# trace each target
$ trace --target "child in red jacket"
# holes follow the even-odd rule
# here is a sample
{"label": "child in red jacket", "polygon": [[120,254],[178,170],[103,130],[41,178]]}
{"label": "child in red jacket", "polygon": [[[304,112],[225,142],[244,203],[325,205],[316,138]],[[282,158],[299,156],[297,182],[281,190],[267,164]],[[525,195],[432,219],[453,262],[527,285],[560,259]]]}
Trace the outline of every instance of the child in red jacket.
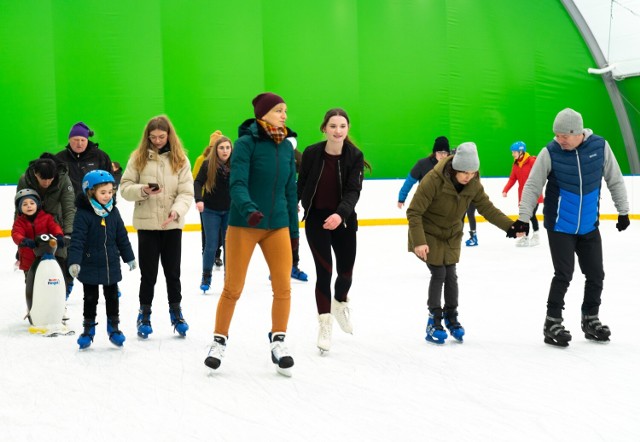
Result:
{"label": "child in red jacket", "polygon": [[[529,155],[526,151],[526,144],[520,140],[512,144],[510,148],[514,161],[509,179],[502,192],[503,197],[507,197],[507,193],[517,181],[518,183],[518,203],[520,203],[524,186],[528,178],[534,163],[537,157]],[[538,199],[538,204],[535,206],[531,220],[533,231],[531,235],[522,237],[516,242],[516,246],[520,247],[535,246],[539,245],[539,238],[538,234],[539,228],[539,223],[536,214],[539,204],[543,202],[543,198],[541,194]]]}
{"label": "child in red jacket", "polygon": [[18,252],[19,268],[25,272],[25,278],[35,259],[35,255],[33,250],[36,246],[35,239],[38,235],[47,234],[54,236],[60,245],[64,245],[64,236],[62,228],[55,222],[52,216],[41,209],[41,201],[37,192],[32,189],[25,188],[17,192],[14,199],[18,216],[15,218],[11,233],[14,242],[19,248]]}

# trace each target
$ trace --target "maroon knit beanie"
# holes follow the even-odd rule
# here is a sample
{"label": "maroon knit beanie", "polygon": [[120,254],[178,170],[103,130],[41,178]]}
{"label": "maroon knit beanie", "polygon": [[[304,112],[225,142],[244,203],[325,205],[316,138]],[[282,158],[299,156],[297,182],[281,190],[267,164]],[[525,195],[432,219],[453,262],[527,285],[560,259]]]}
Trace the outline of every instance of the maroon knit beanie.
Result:
{"label": "maroon knit beanie", "polygon": [[257,119],[261,119],[274,107],[278,104],[285,102],[280,96],[270,92],[266,92],[258,95],[251,101],[254,107],[254,114]]}

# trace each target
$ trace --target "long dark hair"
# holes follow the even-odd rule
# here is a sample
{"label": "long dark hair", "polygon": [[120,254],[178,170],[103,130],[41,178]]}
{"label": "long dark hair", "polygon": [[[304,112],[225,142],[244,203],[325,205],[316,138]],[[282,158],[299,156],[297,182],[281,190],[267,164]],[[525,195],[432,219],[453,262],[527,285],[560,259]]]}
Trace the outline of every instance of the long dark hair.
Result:
{"label": "long dark hair", "polygon": [[[346,120],[349,127],[350,125],[350,121],[348,116],[345,110],[341,108],[333,108],[327,111],[320,126],[320,130],[324,133],[324,131],[331,117],[338,116],[344,117]],[[368,169],[371,174],[372,168],[370,164],[364,159],[364,167]],[[355,147],[357,147],[354,142],[350,139],[348,134],[345,140]]]}

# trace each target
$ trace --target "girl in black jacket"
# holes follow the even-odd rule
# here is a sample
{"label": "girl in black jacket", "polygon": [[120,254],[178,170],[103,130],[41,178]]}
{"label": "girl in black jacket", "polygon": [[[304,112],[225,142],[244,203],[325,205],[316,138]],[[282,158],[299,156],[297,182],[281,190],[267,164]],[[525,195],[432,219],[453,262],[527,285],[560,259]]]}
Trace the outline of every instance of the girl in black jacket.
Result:
{"label": "girl in black jacket", "polygon": [[[332,321],[334,316],[343,332],[352,333],[353,329],[350,318],[348,294],[352,281],[352,274],[356,253],[357,216],[355,210],[362,186],[363,174],[365,163],[362,152],[348,139],[349,119],[344,110],[336,108],[327,112],[320,127],[327,140],[308,147],[303,151],[298,180],[298,196],[304,209],[305,231],[315,264],[317,277],[315,290],[317,308],[319,316],[319,333],[317,345],[321,351],[329,351],[331,344]],[[331,295],[332,263],[332,248],[336,258],[337,277],[334,296]]]}

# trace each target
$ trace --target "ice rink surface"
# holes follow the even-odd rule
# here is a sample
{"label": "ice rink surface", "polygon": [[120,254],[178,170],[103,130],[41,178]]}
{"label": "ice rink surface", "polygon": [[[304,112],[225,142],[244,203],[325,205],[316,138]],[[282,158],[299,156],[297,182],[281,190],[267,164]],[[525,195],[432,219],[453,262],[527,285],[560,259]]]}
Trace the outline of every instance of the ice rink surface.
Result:
{"label": "ice rink surface", "polygon": [[[310,275],[310,281],[292,283],[292,306],[287,342],[296,362],[290,379],[277,374],[270,360],[268,340],[271,294],[267,267],[259,250],[254,254],[243,296],[239,301],[231,327],[226,356],[220,369],[214,373],[203,364],[212,337],[215,309],[222,288],[223,271],[215,272],[211,293],[203,295],[199,289],[201,266],[199,231],[183,233],[182,269],[183,311],[191,329],[184,340],[172,332],[163,276],[159,275],[152,315],[153,333],[147,341],[136,337],[139,273],[123,267],[121,325],[127,339],[122,349],[108,343],[103,299],[99,302],[97,334],[89,350],[79,351],[76,342],[82,324],[82,287],[77,282],[69,301],[70,326],[77,335],[48,338],[28,333],[23,273],[13,271],[15,247],[9,237],[0,239],[3,307],[0,311],[0,439],[10,441],[332,441],[417,441],[428,440],[485,441],[640,441],[640,342],[635,334],[640,313],[638,286],[640,226],[636,220],[626,232],[618,233],[612,220],[602,224],[606,278],[600,317],[613,330],[610,344],[587,342],[580,330],[580,309],[584,278],[577,267],[566,301],[565,324],[574,337],[567,350],[543,345],[542,328],[552,271],[545,231],[539,247],[519,248],[501,231],[486,222],[478,224],[479,247],[464,248],[458,269],[460,289],[459,319],[466,330],[464,345],[450,341],[440,347],[425,342],[427,267],[407,251],[407,226],[361,227],[358,234],[358,253],[351,294],[354,335],[343,334],[335,323],[332,351],[322,356],[316,348],[317,318],[314,297],[315,270],[305,239],[301,240],[301,268]],[[129,234],[137,255],[137,235]]]}

